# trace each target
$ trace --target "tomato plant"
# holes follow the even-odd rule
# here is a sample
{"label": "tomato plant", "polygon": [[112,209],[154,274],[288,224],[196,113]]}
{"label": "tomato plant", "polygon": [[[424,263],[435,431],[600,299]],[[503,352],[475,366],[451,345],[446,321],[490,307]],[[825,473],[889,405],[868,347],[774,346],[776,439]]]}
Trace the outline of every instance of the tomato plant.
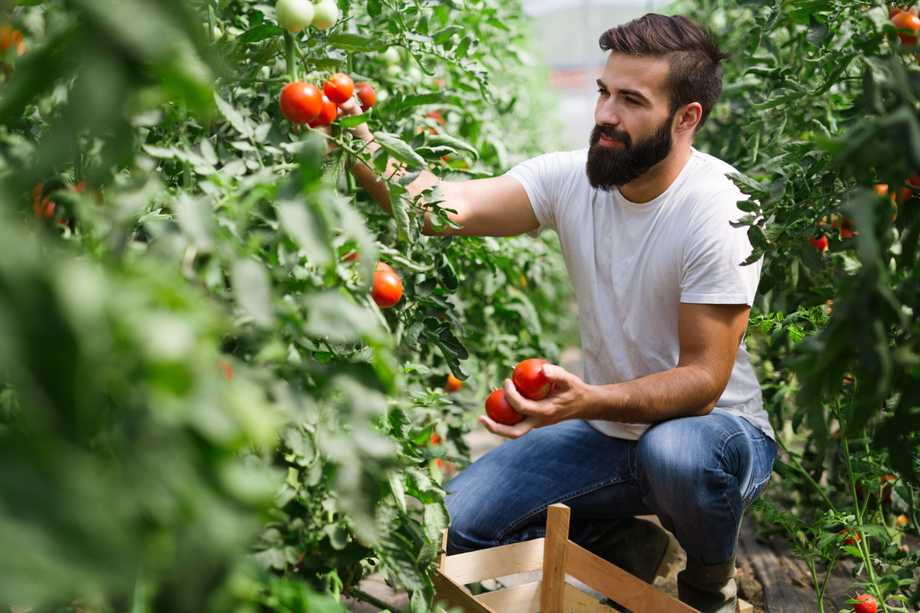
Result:
{"label": "tomato plant", "polygon": [[[559,244],[551,240],[423,237],[418,211],[431,206],[437,223],[449,223],[433,192],[413,200],[399,181],[383,178],[395,204],[392,218],[380,210],[346,172],[355,159],[379,169],[392,159],[451,178],[497,175],[521,158],[550,148],[541,77],[520,63],[526,52],[520,5],[492,0],[467,4],[402,1],[315,4],[310,28],[296,2],[121,0],[102,11],[94,3],[18,3],[8,17],[30,46],[6,75],[0,101],[0,424],[0,549],[29,553],[0,560],[0,606],[75,607],[88,611],[340,610],[343,597],[364,598],[359,582],[374,571],[410,594],[411,611],[437,610],[430,578],[446,520],[441,482],[469,459],[463,436],[473,427],[487,383],[528,355],[556,356],[571,321]],[[318,89],[290,83],[320,84],[339,71],[375,85],[374,113],[333,121]],[[383,258],[399,270],[404,293],[396,308],[382,310],[373,304],[374,264]],[[384,150],[370,157],[348,129],[369,121]],[[437,134],[420,131],[434,107],[447,119]],[[36,219],[32,189],[38,182],[41,217],[53,201],[55,224]],[[445,372],[463,380],[469,393],[447,394]]]}
{"label": "tomato plant", "polygon": [[743,174],[735,179],[750,198],[740,204],[756,256],[765,255],[759,297],[752,311],[748,342],[755,359],[765,403],[781,446],[774,482],[756,511],[763,529],[786,533],[790,545],[809,567],[820,611],[826,610],[825,593],[831,573],[841,558],[852,556],[860,560],[858,582],[877,594],[879,611],[904,611],[920,605],[920,588],[911,574],[920,562],[920,552],[902,548],[905,531],[917,533],[910,519],[902,526],[896,518],[913,510],[920,495],[920,436],[911,415],[920,393],[920,375],[908,356],[920,351],[918,324],[912,314],[920,288],[916,274],[920,217],[908,180],[920,167],[920,151],[909,134],[918,129],[920,71],[914,39],[915,14],[876,1],[852,2],[833,0],[821,3],[720,2],[684,3],[685,13],[711,27],[723,48],[734,56],[726,65],[724,95],[698,137],[698,145],[733,164]]}

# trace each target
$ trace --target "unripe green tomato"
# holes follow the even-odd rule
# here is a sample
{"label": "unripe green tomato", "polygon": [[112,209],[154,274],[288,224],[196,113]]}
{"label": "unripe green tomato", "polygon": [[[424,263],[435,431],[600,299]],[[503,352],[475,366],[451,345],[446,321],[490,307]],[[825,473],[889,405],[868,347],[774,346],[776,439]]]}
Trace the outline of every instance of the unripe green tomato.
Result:
{"label": "unripe green tomato", "polygon": [[391,64],[398,64],[401,60],[400,53],[396,47],[388,47],[386,51],[381,54],[386,63]]}
{"label": "unripe green tomato", "polygon": [[332,27],[338,19],[339,11],[335,0],[321,0],[315,7],[315,12],[312,25],[318,29],[322,30],[326,30]]}
{"label": "unripe green tomato", "polygon": [[276,4],[276,17],[280,26],[292,33],[300,32],[314,21],[315,10],[314,6],[310,0],[279,0]]}

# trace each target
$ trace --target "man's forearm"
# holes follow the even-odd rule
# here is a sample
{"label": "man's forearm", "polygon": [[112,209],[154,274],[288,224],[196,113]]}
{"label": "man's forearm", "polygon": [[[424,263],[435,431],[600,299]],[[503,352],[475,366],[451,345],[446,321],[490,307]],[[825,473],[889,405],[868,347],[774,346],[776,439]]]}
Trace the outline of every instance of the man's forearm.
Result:
{"label": "man's forearm", "polygon": [[[392,207],[386,180],[361,160],[356,160],[352,168],[352,172],[360,184],[379,205],[387,212],[392,214]],[[439,178],[429,171],[423,170],[407,187],[409,194],[414,197],[426,189],[441,182]],[[364,150],[372,156],[381,146],[373,140],[373,135],[367,130],[355,133],[365,142]],[[396,160],[391,157],[384,172],[384,176],[393,179],[398,178],[402,173]],[[426,212],[424,227],[425,233],[431,233],[432,229],[429,216]]]}
{"label": "man's forearm", "polygon": [[707,370],[697,366],[682,366],[622,383],[595,386],[594,398],[587,412],[587,418],[622,422],[653,423],[677,417],[707,414],[716,403],[725,386],[719,386]]}

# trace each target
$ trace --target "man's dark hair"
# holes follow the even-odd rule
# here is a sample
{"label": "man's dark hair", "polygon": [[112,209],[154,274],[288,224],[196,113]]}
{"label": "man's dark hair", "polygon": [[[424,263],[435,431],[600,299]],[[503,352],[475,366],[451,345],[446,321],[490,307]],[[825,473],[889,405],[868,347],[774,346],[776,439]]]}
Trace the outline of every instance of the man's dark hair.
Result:
{"label": "man's dark hair", "polygon": [[702,110],[699,127],[705,122],[712,108],[721,95],[723,70],[720,62],[730,56],[720,51],[708,31],[693,21],[683,16],[672,17],[650,13],[624,24],[610,29],[601,35],[599,42],[602,50],[640,56],[664,56],[669,60],[670,68],[666,86],[670,99],[672,115],[680,106],[696,101],[700,103]]}

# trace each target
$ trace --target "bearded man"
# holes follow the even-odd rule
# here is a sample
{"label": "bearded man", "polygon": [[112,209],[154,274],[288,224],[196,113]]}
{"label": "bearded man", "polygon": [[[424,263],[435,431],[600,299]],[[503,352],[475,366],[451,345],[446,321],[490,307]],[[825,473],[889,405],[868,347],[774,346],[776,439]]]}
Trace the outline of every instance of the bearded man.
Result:
{"label": "bearded man", "polygon": [[[438,230],[444,234],[505,236],[550,229],[558,233],[579,306],[584,379],[551,364],[543,368],[555,389],[544,401],[525,400],[508,380],[503,388],[510,405],[527,418],[512,427],[481,417],[486,428],[511,440],[484,455],[446,485],[450,555],[543,536],[547,505],[563,502],[572,509],[571,539],[647,581],[654,579],[669,539],[656,525],[634,517],[654,513],[687,551],[687,566],[678,576],[679,599],[702,611],[735,612],[734,555],[742,514],[769,481],[777,448],[743,338],[760,276],[761,262],[742,266],[752,251],[745,229],[730,224],[742,216],[736,202],[745,197],[728,177],[734,167],[691,146],[695,135],[722,93],[722,54],[705,30],[685,17],[650,14],[602,33],[599,47],[610,54],[599,78],[594,127],[588,149],[542,155],[517,165],[501,177],[448,183],[425,171],[408,186],[413,196],[435,185],[458,228]],[[359,164],[352,170],[376,200],[389,210],[387,189],[368,166]],[[364,124],[353,131],[376,149],[372,134]],[[349,114],[359,113],[353,102],[342,108]],[[426,233],[436,233],[426,215]]]}

